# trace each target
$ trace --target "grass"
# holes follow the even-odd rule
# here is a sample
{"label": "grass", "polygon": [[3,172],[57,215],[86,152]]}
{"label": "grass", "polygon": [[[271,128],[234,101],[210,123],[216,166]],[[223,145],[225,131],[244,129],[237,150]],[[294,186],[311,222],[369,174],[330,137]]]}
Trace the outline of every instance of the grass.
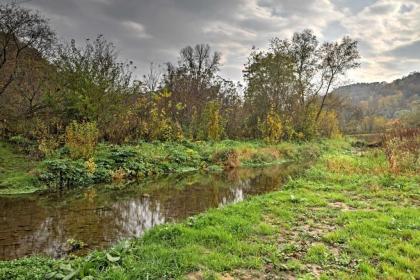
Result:
{"label": "grass", "polygon": [[416,279],[420,274],[420,195],[419,190],[420,178],[418,174],[393,174],[388,172],[385,156],[378,150],[357,150],[342,142],[322,143],[324,153],[317,163],[298,178],[290,180],[282,190],[208,212],[188,219],[183,223],[162,225],[150,230],[141,238],[122,242],[109,250],[94,252],[86,257],[77,257],[61,260],[34,257],[8,262],[0,262],[0,279],[44,279],[47,274],[50,279],[107,279],[220,279],[252,279],[296,277],[302,279]]}
{"label": "grass", "polygon": [[14,150],[14,149],[10,144],[0,141],[0,195],[7,194],[16,194],[31,193],[39,189],[36,185],[34,181],[34,177],[31,173],[37,165],[37,162],[29,160],[22,154]]}

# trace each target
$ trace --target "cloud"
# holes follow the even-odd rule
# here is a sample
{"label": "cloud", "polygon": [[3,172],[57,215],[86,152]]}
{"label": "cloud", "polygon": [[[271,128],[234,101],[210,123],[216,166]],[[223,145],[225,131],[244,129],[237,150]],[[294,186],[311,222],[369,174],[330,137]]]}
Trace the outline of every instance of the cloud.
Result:
{"label": "cloud", "polygon": [[418,42],[420,38],[420,1],[386,0],[214,0],[41,0],[33,0],[23,5],[36,9],[51,19],[51,24],[63,38],[74,38],[79,41],[101,34],[115,43],[123,60],[134,60],[139,70],[139,76],[146,71],[150,62],[162,63],[169,61],[175,62],[181,47],[198,43],[209,43],[213,49],[222,52],[222,75],[235,80],[240,80],[242,76],[242,69],[253,46],[260,48],[266,48],[270,39],[276,36],[283,38],[290,37],[294,32],[309,28],[313,29],[320,40],[335,40],[347,34],[360,41],[361,53],[363,57],[361,69],[350,74],[351,79],[361,81],[388,80],[405,74],[407,70],[413,71],[418,58]]}
{"label": "cloud", "polygon": [[[136,37],[142,38],[146,38],[151,37],[150,35],[146,33],[145,28],[143,25],[137,22],[132,21],[128,20],[129,21],[124,21],[123,20],[122,25],[126,27],[128,32],[132,32],[132,34]],[[99,0],[94,0],[97,1]],[[105,0],[100,0],[103,1]]]}
{"label": "cloud", "polygon": [[420,59],[420,40],[419,40],[403,45],[401,45],[387,52],[388,55],[400,58],[416,59]]}

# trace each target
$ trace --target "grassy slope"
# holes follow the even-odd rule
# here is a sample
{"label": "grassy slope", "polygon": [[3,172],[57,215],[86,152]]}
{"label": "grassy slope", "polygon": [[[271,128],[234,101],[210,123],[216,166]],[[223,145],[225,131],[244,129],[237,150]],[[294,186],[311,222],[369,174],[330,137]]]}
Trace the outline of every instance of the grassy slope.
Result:
{"label": "grassy slope", "polygon": [[253,198],[247,201],[219,209],[191,218],[183,223],[160,226],[151,230],[142,238],[122,243],[107,251],[93,253],[87,257],[61,261],[39,258],[29,258],[12,262],[0,262],[0,279],[36,279],[43,279],[46,272],[54,271],[51,275],[58,279],[65,275],[73,275],[71,279],[81,279],[89,275],[86,279],[166,279],[171,278],[216,279],[220,276],[249,279],[270,277],[283,279],[293,275],[305,279],[414,279],[420,275],[420,216],[419,175],[394,176],[388,173],[384,156],[381,152],[374,150],[363,152],[355,150],[340,144],[331,149],[311,168],[302,177],[290,181],[281,191]]}
{"label": "grassy slope", "polygon": [[38,189],[33,182],[33,176],[29,173],[36,167],[37,163],[36,162],[29,160],[22,154],[15,152],[11,146],[12,145],[0,141],[0,194],[15,194],[30,193],[36,191]]}

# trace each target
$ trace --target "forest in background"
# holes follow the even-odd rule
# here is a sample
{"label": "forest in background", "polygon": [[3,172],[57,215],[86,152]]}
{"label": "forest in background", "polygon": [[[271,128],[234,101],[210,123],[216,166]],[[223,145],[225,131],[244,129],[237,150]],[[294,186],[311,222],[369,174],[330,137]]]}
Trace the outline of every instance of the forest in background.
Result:
{"label": "forest in background", "polygon": [[420,73],[415,72],[389,83],[384,82],[368,83],[358,83],[345,86],[335,89],[333,94],[335,94],[343,99],[343,108],[341,111],[341,126],[343,131],[347,133],[372,133],[383,132],[398,127],[420,127]]}

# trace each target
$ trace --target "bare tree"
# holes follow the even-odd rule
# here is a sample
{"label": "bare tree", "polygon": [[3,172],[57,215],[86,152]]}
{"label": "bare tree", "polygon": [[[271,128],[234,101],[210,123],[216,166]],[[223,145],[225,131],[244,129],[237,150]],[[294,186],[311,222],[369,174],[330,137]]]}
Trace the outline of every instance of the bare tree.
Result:
{"label": "bare tree", "polygon": [[14,3],[0,4],[0,89],[1,96],[16,78],[17,70],[26,51],[29,50],[35,51],[44,56],[50,50],[52,45],[55,40],[55,33],[51,30],[47,20],[38,13],[22,7]]}
{"label": "bare tree", "polygon": [[147,74],[143,75],[143,80],[142,82],[147,92],[154,92],[159,89],[159,85],[162,81],[162,72],[160,67],[152,62],[151,62],[149,67],[149,71]]}
{"label": "bare tree", "polygon": [[334,43],[327,42],[322,45],[320,52],[320,56],[322,60],[321,66],[322,72],[322,82],[326,81],[325,91],[321,101],[321,104],[316,117],[316,120],[318,120],[323,109],[328,96],[329,96],[331,87],[338,77],[345,74],[349,70],[360,66],[358,60],[360,56],[357,46],[357,41],[354,40],[348,37],[344,37],[340,42],[332,42]]}
{"label": "bare tree", "polygon": [[183,72],[188,75],[190,75],[195,79],[200,80],[203,82],[214,77],[214,74],[219,70],[221,55],[219,52],[211,52],[211,47],[207,44],[198,44],[193,47],[192,46],[188,46],[184,48],[180,51],[179,68]]}
{"label": "bare tree", "polygon": [[175,104],[190,104],[180,113],[183,123],[189,123],[195,109],[199,115],[206,103],[219,97],[220,93],[220,85],[216,79],[220,64],[221,53],[217,52],[213,52],[208,44],[198,44],[194,46],[187,46],[181,50],[177,66],[167,62],[167,72],[165,75],[165,85],[170,91],[172,95],[172,102]]}

